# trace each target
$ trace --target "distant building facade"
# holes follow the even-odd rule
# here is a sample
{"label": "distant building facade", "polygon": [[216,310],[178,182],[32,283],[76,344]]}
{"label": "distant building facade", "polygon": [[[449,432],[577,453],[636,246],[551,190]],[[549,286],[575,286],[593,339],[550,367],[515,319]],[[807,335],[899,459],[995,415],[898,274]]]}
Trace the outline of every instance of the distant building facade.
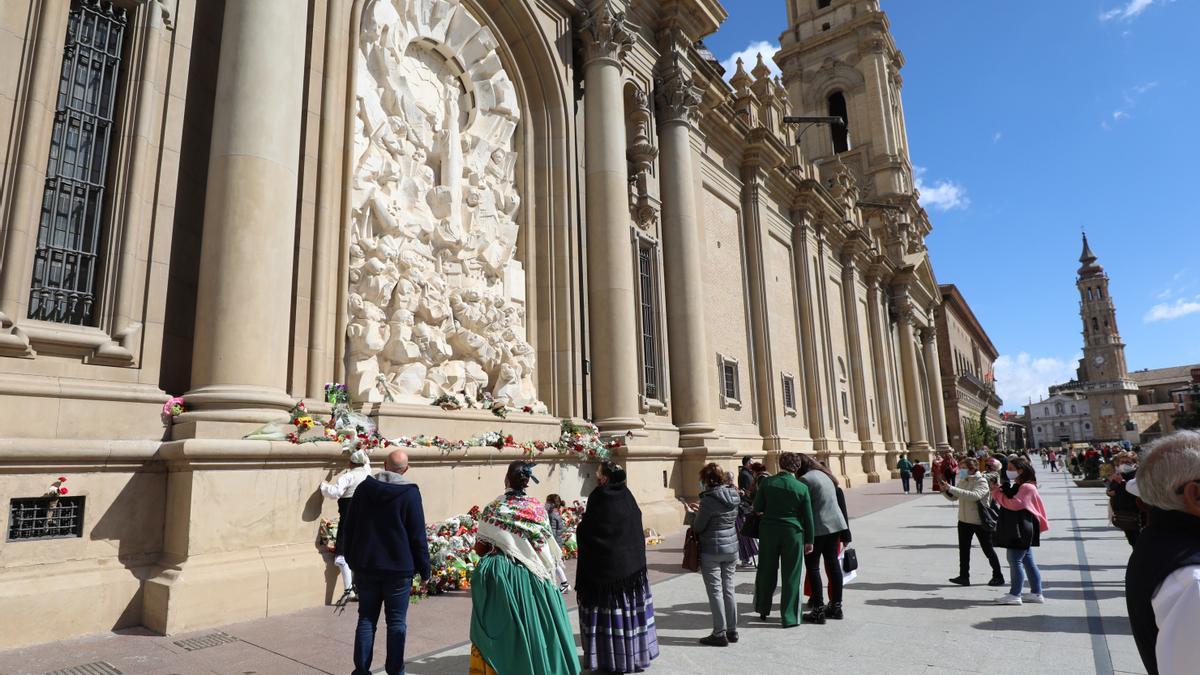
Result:
{"label": "distant building facade", "polygon": [[1025,406],[1025,414],[1030,432],[1030,446],[1036,448],[1061,445],[1065,443],[1088,442],[1096,440],[1095,430],[1091,419],[1089,399],[1080,392],[1057,393],[1044,400]]}
{"label": "distant building facade", "polygon": [[1176,430],[1173,416],[1187,408],[1196,397],[1200,396],[1200,364],[1155,369],[1145,369],[1131,373],[1130,377],[1138,385],[1137,404],[1133,410],[1141,432],[1141,440],[1145,442]]}
{"label": "distant building facade", "polygon": [[946,420],[949,442],[957,450],[966,450],[967,440],[966,429],[970,421],[978,422],[984,409],[989,425],[998,430],[1002,425],[1000,409],[1003,402],[997,394],[994,373],[994,362],[1000,355],[958,288],[952,284],[939,285],[942,303],[936,315],[936,324],[942,386],[945,397]]}

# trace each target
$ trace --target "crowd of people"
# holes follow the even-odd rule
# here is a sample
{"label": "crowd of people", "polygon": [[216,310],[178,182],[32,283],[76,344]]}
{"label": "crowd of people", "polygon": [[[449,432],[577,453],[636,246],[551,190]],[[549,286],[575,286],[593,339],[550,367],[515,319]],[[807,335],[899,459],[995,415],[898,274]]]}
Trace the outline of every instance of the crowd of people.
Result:
{"label": "crowd of people", "polygon": [[[576,534],[579,560],[574,589],[578,597],[582,658],[578,653],[563,594],[571,590],[562,563],[562,499],[553,494],[543,503],[525,492],[536,479],[533,463],[517,460],[507,466],[502,494],[480,511],[475,552],[480,558],[471,579],[470,673],[527,673],[576,675],[582,671],[629,673],[645,671],[659,653],[641,512],[619,465],[603,463]],[[699,547],[699,569],[712,617],[712,630],[699,644],[723,648],[739,642],[736,570],[755,569],[753,608],[763,622],[777,609],[782,628],[843,619],[843,553],[851,539],[845,496],[836,476],[811,456],[781,452],[776,473],[746,457],[736,478],[713,462],[699,470],[699,499],[687,506]],[[1065,452],[1065,467],[1097,462],[1106,478],[1112,525],[1123,531],[1133,549],[1126,577],[1126,598],[1137,646],[1150,673],[1184,673],[1200,662],[1200,641],[1189,640],[1200,620],[1200,433],[1184,431],[1169,436],[1140,451]],[[385,673],[403,673],[409,599],[414,578],[430,578],[430,561],[420,489],[407,478],[408,457],[396,449],[374,476],[366,453],[351,454],[347,470],[320,488],[324,496],[337,500],[341,519],[334,550],[346,600],[357,600],[359,613],[354,646],[354,673],[369,673],[379,615],[385,614],[387,650]],[[935,490],[957,505],[959,572],[950,583],[971,586],[971,547],[977,542],[990,566],[989,586],[1009,588],[998,604],[1045,603],[1041,573],[1033,553],[1050,524],[1030,456],[984,453],[936,453],[928,469]],[[904,491],[923,491],[924,464],[902,455],[896,463]],[[1061,457],[1056,451],[1039,452],[1052,473]],[[996,549],[1006,549],[1008,580]]]}

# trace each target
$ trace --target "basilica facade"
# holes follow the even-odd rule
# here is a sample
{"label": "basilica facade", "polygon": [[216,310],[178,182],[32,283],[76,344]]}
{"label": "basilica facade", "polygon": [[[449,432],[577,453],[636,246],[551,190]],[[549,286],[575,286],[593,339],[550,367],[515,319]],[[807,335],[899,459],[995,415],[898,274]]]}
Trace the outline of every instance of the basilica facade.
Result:
{"label": "basilica facade", "polygon": [[[164,634],[291,611],[330,599],[333,573],[314,542],[319,519],[337,512],[316,487],[346,463],[341,444],[262,439],[264,425],[285,422],[298,400],[315,416],[329,415],[324,386],[339,381],[385,437],[463,439],[498,430],[519,442],[558,438],[561,420],[591,419],[618,448],[649,527],[674,532],[703,463],[814,452],[850,485],[890,479],[898,453],[948,448],[935,318],[941,297],[923,241],[932,227],[914,189],[901,98],[903,60],[877,0],[788,0],[775,78],[763,60],[726,72],[702,43],[728,16],[718,0],[20,0],[0,5],[0,53],[11,55],[0,77],[0,226],[0,395],[11,422],[0,433],[0,598],[0,649],[139,624]],[[501,493],[506,450],[477,446],[450,454],[431,444],[409,452],[430,520],[460,513]],[[540,457],[541,491],[585,497],[596,466],[548,453]],[[465,401],[492,400],[512,411],[504,420]],[[183,396],[177,414],[161,414],[173,396]]]}

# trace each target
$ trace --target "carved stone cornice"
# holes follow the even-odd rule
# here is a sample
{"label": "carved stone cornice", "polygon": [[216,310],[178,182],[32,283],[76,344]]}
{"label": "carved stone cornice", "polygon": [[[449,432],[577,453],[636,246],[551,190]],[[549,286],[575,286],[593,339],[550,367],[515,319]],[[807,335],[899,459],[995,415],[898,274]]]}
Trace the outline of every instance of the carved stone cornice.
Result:
{"label": "carved stone cornice", "polygon": [[615,0],[591,0],[581,11],[581,18],[579,29],[583,50],[585,64],[600,60],[612,61],[619,67],[623,66],[624,59],[633,48],[636,27],[626,18],[626,14]]}
{"label": "carved stone cornice", "polygon": [[660,123],[664,124],[680,122],[690,124],[694,118],[701,102],[701,89],[694,84],[683,55],[675,50],[665,56],[656,79],[656,97],[658,104]]}

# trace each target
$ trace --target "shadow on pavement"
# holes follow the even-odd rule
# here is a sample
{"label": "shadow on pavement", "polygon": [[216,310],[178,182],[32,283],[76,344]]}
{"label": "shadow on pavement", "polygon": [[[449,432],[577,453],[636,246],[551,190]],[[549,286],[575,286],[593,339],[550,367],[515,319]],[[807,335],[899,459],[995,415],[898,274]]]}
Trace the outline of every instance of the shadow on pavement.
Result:
{"label": "shadow on pavement", "polygon": [[[1022,615],[1009,617],[994,618],[983,622],[972,624],[972,628],[994,631],[1009,631],[1035,633],[1060,633],[1087,634],[1100,636],[1125,635],[1133,635],[1128,621],[1110,618],[1106,621],[1086,617],[1070,616]],[[1029,606],[1025,606],[1014,611],[1028,611]]]}
{"label": "shadow on pavement", "polygon": [[881,549],[902,550],[915,550],[938,549],[952,549],[957,551],[958,547],[956,544],[932,544],[910,544],[896,545],[877,547]]}
{"label": "shadow on pavement", "polygon": [[872,599],[865,600],[865,604],[870,605],[911,609],[925,609],[958,610],[994,604],[988,601],[933,597],[925,597],[923,598]]}
{"label": "shadow on pavement", "polygon": [[422,659],[420,663],[408,662],[405,667],[405,672],[414,675],[429,675],[449,673],[467,673],[470,668],[470,657],[468,653],[459,655],[435,656]]}

